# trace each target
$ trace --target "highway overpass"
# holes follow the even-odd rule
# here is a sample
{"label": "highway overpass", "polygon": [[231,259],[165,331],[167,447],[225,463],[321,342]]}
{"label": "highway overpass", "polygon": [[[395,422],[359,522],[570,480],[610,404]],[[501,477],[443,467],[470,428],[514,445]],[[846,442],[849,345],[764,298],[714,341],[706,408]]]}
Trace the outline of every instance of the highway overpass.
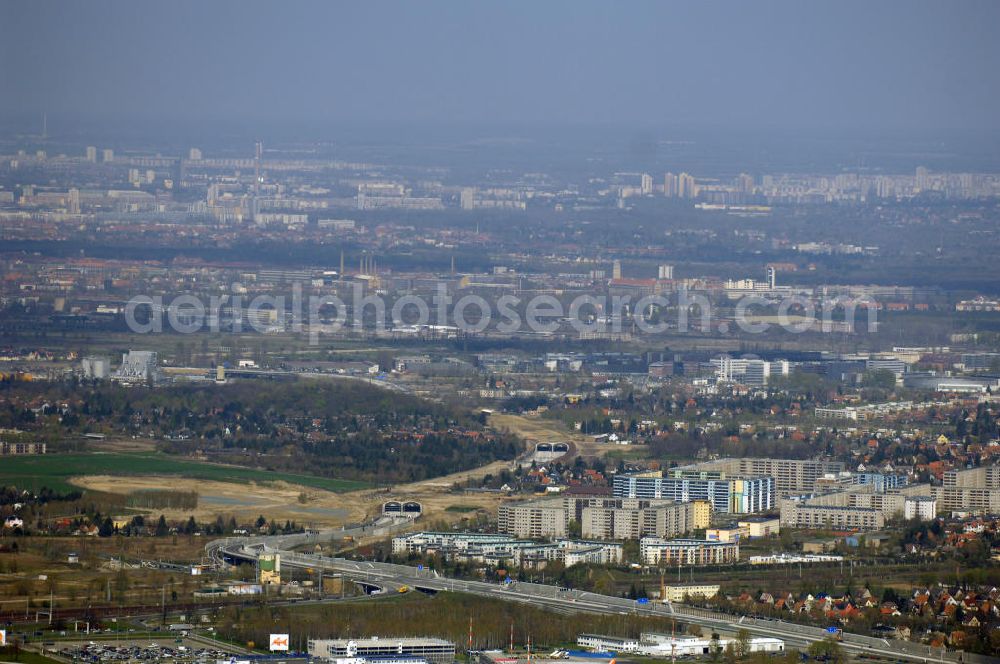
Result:
{"label": "highway overpass", "polygon": [[[297,535],[219,540],[206,546],[210,556],[217,560],[254,560],[263,553],[280,553],[282,565],[334,572],[371,587],[379,587],[391,592],[403,586],[425,592],[461,592],[483,597],[528,604],[556,612],[671,617],[684,622],[696,623],[714,631],[730,633],[745,629],[753,635],[783,639],[789,648],[805,648],[811,643],[828,637],[824,629],[777,620],[757,619],[747,616],[736,617],[691,607],[655,602],[641,604],[634,600],[548,585],[516,581],[500,584],[443,577],[433,570],[395,564],[360,561],[296,552],[293,547],[330,541],[330,532]],[[908,662],[958,662],[981,664],[999,661],[995,658],[932,648],[926,645],[853,634],[844,632],[841,644],[848,653],[875,655]]]}

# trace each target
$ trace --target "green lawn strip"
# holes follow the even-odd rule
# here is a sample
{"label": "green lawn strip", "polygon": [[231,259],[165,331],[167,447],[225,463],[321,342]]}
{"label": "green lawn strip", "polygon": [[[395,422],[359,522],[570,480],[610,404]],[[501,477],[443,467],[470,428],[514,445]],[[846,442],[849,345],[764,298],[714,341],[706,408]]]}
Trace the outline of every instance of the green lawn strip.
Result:
{"label": "green lawn strip", "polygon": [[71,477],[91,475],[137,476],[150,475],[175,475],[198,480],[236,482],[268,482],[279,481],[338,492],[348,491],[368,487],[366,483],[355,481],[279,472],[179,459],[160,454],[138,453],[73,453],[35,456],[5,457],[0,463],[0,484],[36,489],[46,486],[54,490],[66,491],[74,488],[66,481]]}
{"label": "green lawn strip", "polygon": [[60,660],[50,658],[31,651],[21,650],[15,655],[15,651],[11,646],[4,648],[0,648],[0,662],[17,662],[21,664],[58,664]]}

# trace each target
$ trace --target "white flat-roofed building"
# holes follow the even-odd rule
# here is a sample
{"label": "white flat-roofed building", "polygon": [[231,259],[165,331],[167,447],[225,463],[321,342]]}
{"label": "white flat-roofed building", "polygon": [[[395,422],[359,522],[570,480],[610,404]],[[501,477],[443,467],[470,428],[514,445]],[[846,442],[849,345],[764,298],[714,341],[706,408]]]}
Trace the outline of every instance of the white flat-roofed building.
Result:
{"label": "white flat-roofed building", "polygon": [[904,505],[904,518],[907,520],[931,521],[935,519],[937,515],[937,499],[932,496],[914,496],[905,498]]}
{"label": "white flat-roofed building", "polygon": [[564,539],[551,543],[542,543],[532,540],[517,539],[508,535],[469,533],[453,533],[419,532],[393,538],[392,549],[394,555],[416,554],[421,555],[437,555],[447,559],[459,559],[478,562],[491,566],[498,566],[512,562],[516,565],[534,566],[540,568],[550,561],[562,561],[567,568],[577,564],[621,564],[623,557],[622,545],[611,542],[585,541]]}
{"label": "white flat-roofed building", "polygon": [[567,540],[560,540],[551,544],[538,544],[531,546],[522,546],[514,549],[512,560],[515,565],[529,567],[543,567],[548,561],[562,561],[567,568],[577,564],[593,564],[608,565],[621,564],[623,557],[623,548],[621,544],[606,542],[602,542]]}
{"label": "white flat-roofed building", "polygon": [[639,639],[627,637],[620,637],[590,634],[580,634],[577,638],[577,646],[597,652],[632,653],[637,653],[640,647],[640,643]]}
{"label": "white flat-roofed building", "polygon": [[895,357],[877,357],[867,359],[865,363],[865,367],[867,371],[874,371],[885,370],[890,371],[896,375],[898,380],[907,370],[907,366],[905,362]]}
{"label": "white flat-roofed building", "polygon": [[793,564],[825,562],[837,562],[843,560],[843,556],[836,555],[816,554],[797,554],[779,553],[777,554],[750,556],[748,561],[752,565]]}
{"label": "white flat-roofed building", "polygon": [[458,551],[467,551],[471,549],[478,549],[486,551],[503,550],[510,550],[513,545],[518,543],[516,539],[508,535],[499,534],[430,532],[424,531],[394,537],[392,541],[392,554],[397,555],[412,553],[424,553],[431,549],[448,549]]}
{"label": "white flat-roofed building", "polygon": [[718,542],[690,539],[665,540],[658,538],[642,538],[640,542],[640,552],[643,562],[648,565],[685,566],[724,564],[739,561],[739,542]]}
{"label": "white flat-roofed building", "polygon": [[[580,634],[577,639],[577,646],[599,652],[628,653],[660,658],[698,656],[710,655],[714,651],[722,653],[728,645],[736,640],[732,638],[708,639],[697,637],[678,637],[666,634],[642,633],[639,639],[591,634]],[[784,651],[784,642],[779,639],[764,637],[755,637],[750,640],[750,652],[775,653]]]}
{"label": "white flat-roofed building", "polygon": [[387,657],[354,657],[336,658],[330,661],[334,664],[428,664],[427,660],[419,657],[397,656],[389,656]]}
{"label": "white flat-roofed building", "polygon": [[859,418],[859,410],[854,407],[835,408],[817,407],[815,413],[816,418],[821,419],[840,420],[857,421]]}
{"label": "white flat-roofed building", "polygon": [[364,639],[309,639],[307,649],[310,657],[331,662],[338,659],[351,658],[377,659],[406,657],[423,659],[433,664],[449,664],[454,661],[456,648],[454,643],[437,638],[385,637],[373,637]]}
{"label": "white flat-roofed building", "polygon": [[[657,658],[696,656],[710,655],[715,648],[723,652],[729,644],[737,640],[732,638],[722,638],[715,640],[696,637],[678,637],[662,634],[642,634],[640,638],[642,642],[638,650],[639,654]],[[751,653],[776,653],[784,651],[784,641],[775,638],[763,637],[750,638],[749,649]]]}
{"label": "white flat-roofed building", "polygon": [[322,229],[343,230],[353,230],[356,226],[356,221],[351,219],[318,219],[317,224],[318,228]]}

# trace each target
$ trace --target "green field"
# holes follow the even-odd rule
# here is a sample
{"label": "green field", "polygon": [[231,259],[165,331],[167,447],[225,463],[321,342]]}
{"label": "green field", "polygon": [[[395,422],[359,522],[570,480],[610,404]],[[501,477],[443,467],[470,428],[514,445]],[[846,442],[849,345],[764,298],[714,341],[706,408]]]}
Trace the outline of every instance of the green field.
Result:
{"label": "green field", "polygon": [[0,648],[0,662],[19,662],[23,664],[57,664],[58,660],[53,659],[31,651],[20,650],[15,657],[15,651],[13,647],[7,647],[5,648]]}
{"label": "green field", "polygon": [[66,481],[71,477],[87,475],[108,475],[131,476],[154,475],[176,475],[192,479],[224,481],[237,483],[279,481],[332,491],[341,492],[364,488],[370,485],[363,482],[319,477],[200,462],[153,453],[73,453],[38,456],[24,456],[6,457],[0,460],[0,486],[13,485],[22,488],[38,489],[44,486],[57,491],[66,491],[74,488]]}

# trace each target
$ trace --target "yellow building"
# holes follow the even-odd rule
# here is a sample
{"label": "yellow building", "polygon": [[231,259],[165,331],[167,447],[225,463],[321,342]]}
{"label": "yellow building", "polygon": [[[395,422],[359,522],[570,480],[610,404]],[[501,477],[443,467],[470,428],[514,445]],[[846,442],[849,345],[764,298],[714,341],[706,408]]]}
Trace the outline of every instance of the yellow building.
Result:
{"label": "yellow building", "polygon": [[745,530],[745,535],[750,538],[757,538],[774,536],[780,534],[780,519],[776,517],[774,518],[763,518],[742,520],[738,522],[739,527]]}
{"label": "yellow building", "polygon": [[679,603],[684,601],[685,596],[692,597],[711,598],[718,594],[720,590],[720,584],[710,584],[690,583],[688,584],[670,584],[662,587],[662,600]]}
{"label": "yellow building", "polygon": [[697,500],[692,503],[694,508],[693,519],[693,528],[697,530],[706,529],[710,526],[711,512],[711,502],[703,500]]}
{"label": "yellow building", "polygon": [[739,542],[743,535],[743,529],[738,527],[730,527],[726,528],[711,528],[706,530],[705,538],[707,541],[728,542]]}

